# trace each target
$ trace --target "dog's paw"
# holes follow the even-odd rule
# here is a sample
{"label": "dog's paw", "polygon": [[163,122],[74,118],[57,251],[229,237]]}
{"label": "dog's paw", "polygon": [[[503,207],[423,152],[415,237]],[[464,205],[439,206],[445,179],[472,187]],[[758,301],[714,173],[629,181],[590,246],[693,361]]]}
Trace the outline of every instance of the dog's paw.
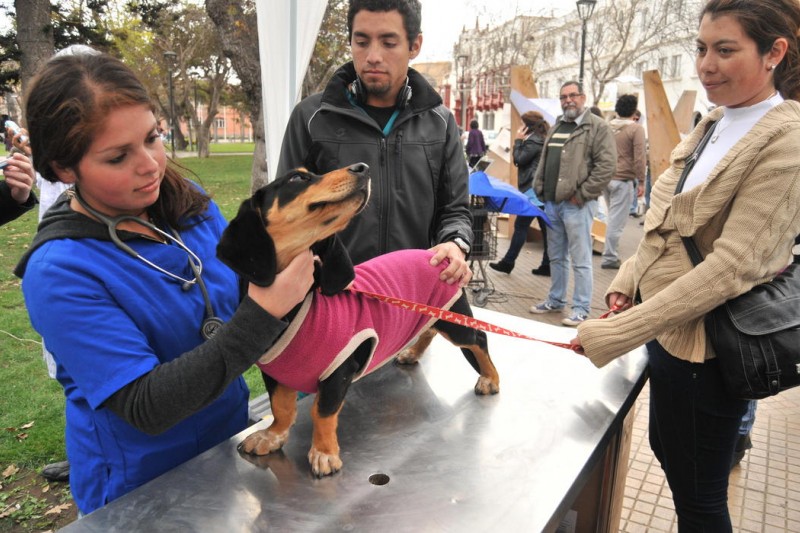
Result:
{"label": "dog's paw", "polygon": [[412,365],[418,363],[422,355],[410,348],[409,348],[402,351],[396,356],[395,361],[397,364],[404,365]]}
{"label": "dog's paw", "polygon": [[478,380],[475,386],[474,390],[477,395],[488,395],[497,394],[499,391],[499,384],[485,377],[481,376]]}
{"label": "dog's paw", "polygon": [[282,448],[288,438],[288,431],[280,433],[270,431],[267,429],[257,431],[251,434],[239,445],[238,449],[243,452],[258,455],[265,455],[278,450]]}
{"label": "dog's paw", "polygon": [[313,447],[309,450],[308,457],[313,474],[317,477],[322,477],[336,473],[341,469],[343,464],[338,454],[330,454],[324,453]]}

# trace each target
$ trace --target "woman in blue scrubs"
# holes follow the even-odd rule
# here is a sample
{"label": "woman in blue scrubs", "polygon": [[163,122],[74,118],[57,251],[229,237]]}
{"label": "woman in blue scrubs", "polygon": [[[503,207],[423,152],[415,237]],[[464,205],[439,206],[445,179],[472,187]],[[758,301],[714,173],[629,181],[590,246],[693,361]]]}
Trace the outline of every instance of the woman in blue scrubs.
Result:
{"label": "woman in blue scrubs", "polygon": [[167,159],[147,90],[125,64],[105,54],[53,57],[32,82],[26,102],[26,115],[35,167],[47,181],[73,184],[74,193],[55,204],[44,217],[32,245],[17,267],[32,325],[40,333],[57,363],[57,377],[66,395],[66,443],[72,493],[80,511],[87,514],[247,428],[248,390],[242,375],[284,331],[283,316],[302,299],[313,283],[313,258],[310,251],[296,258],[269,289],[250,285],[240,291],[239,279],[215,257],[216,244],[227,223],[216,205],[196,184],[183,178]]}

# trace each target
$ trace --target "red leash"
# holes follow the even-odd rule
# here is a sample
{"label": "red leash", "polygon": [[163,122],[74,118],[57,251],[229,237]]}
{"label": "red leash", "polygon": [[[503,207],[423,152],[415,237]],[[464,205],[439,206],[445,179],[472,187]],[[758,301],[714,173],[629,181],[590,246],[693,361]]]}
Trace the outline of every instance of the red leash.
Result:
{"label": "red leash", "polygon": [[[449,322],[484,331],[548,344],[577,352],[571,344],[543,340],[535,338],[464,315],[432,306],[427,305],[357,289],[350,287],[351,291],[360,293],[401,308]],[[598,318],[605,318],[620,309],[615,307]]]}

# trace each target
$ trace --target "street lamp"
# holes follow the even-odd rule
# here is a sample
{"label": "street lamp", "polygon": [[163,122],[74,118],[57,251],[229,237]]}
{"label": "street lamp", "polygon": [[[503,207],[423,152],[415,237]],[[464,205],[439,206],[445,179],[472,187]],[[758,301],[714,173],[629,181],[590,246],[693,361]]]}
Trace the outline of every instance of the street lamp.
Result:
{"label": "street lamp", "polygon": [[172,158],[175,159],[175,115],[174,98],[172,73],[177,61],[177,53],[168,50],[163,53],[168,69],[168,83],[169,99],[170,113],[169,122]]}
{"label": "street lamp", "polygon": [[586,42],[587,24],[588,19],[591,17],[596,6],[597,0],[577,0],[576,3],[579,17],[582,22],[582,32],[581,45],[580,62],[579,81],[583,87],[584,77],[584,63]]}
{"label": "street lamp", "polygon": [[467,91],[468,87],[466,75],[466,68],[470,56],[461,54],[457,56],[458,63],[461,67],[460,87],[461,91],[461,126],[465,132],[467,128],[466,122],[467,118]]}

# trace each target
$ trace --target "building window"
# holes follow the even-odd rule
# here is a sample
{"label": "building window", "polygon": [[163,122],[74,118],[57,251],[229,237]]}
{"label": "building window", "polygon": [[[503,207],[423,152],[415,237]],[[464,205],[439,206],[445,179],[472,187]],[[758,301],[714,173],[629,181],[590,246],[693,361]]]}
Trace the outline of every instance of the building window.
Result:
{"label": "building window", "polygon": [[669,70],[669,58],[665,57],[660,57],[658,61],[658,69],[662,79],[667,79],[671,78],[671,74]]}
{"label": "building window", "polygon": [[673,55],[672,58],[672,78],[680,78],[682,74],[681,71],[682,59],[682,55]]}
{"label": "building window", "polygon": [[640,79],[643,79],[643,75],[644,73],[647,69],[647,63],[643,61],[638,63],[637,63],[635,68],[636,72],[636,76]]}

